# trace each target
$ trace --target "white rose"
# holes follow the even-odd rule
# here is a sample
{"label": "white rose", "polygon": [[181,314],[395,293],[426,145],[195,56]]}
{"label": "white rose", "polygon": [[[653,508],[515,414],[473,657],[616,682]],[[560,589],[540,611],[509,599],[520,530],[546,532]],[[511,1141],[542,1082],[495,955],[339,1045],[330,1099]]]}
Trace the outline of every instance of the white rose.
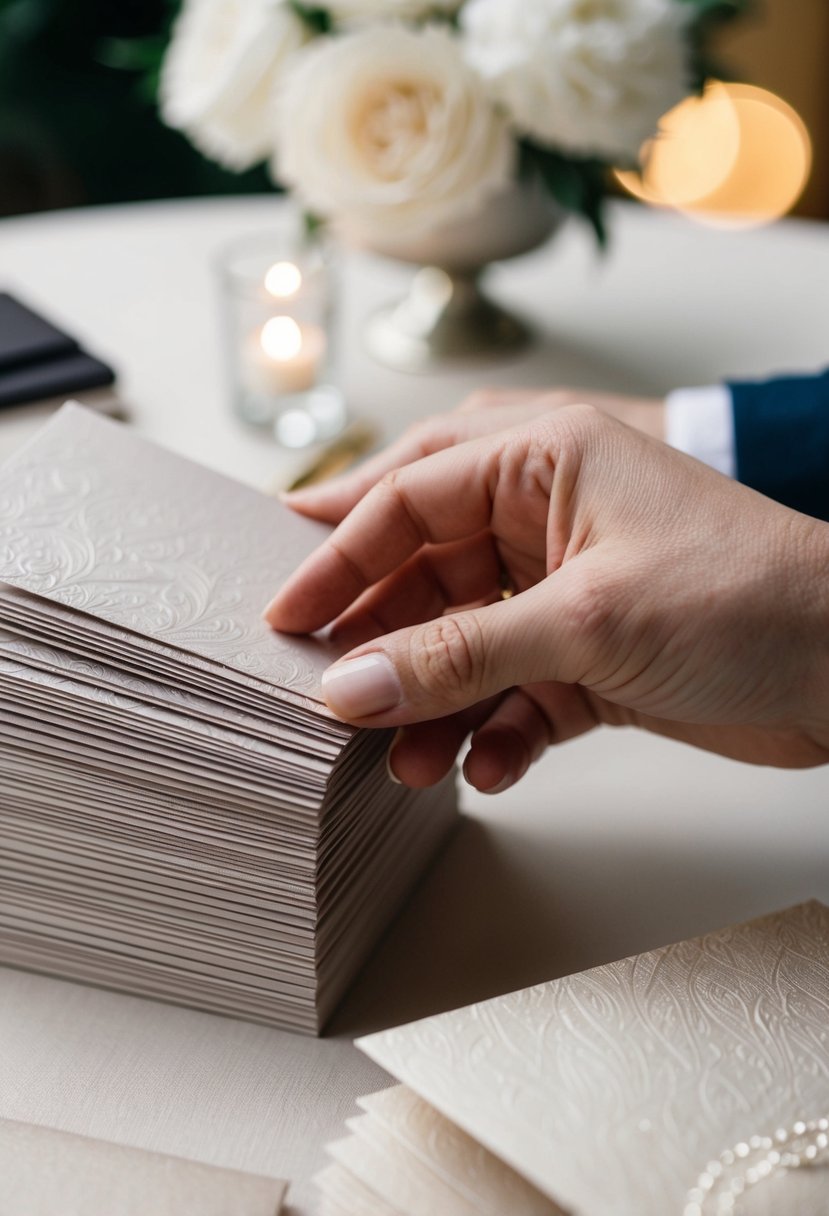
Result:
{"label": "white rose", "polygon": [[275,89],[292,54],[311,37],[310,31],[284,0],[185,0],[163,64],[160,86],[162,116],[167,124],[183,131],[201,151],[233,169],[242,170],[268,157],[273,145],[273,100]]}
{"label": "white rose", "polygon": [[660,117],[686,95],[690,89],[686,24],[689,7],[672,0],[500,0],[470,0],[460,14],[466,59],[486,81],[493,97],[503,104],[520,133],[564,150],[616,159],[636,158],[642,143],[655,132]]}
{"label": "white rose", "polygon": [[313,44],[298,55],[280,97],[277,147],[279,175],[316,214],[346,220],[349,232],[358,238],[419,233],[473,212],[511,179],[515,146],[505,121],[487,97],[481,81],[464,63],[457,40],[442,28],[411,29],[398,25],[380,25]]}
{"label": "white rose", "polygon": [[433,14],[452,13],[458,9],[463,0],[327,0],[325,7],[336,22],[362,22],[380,19],[420,19]]}

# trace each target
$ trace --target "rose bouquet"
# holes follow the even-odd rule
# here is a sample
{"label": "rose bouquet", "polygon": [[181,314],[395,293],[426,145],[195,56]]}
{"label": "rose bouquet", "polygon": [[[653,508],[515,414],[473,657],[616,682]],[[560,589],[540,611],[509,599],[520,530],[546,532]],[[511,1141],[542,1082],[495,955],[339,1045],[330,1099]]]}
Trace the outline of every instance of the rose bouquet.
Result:
{"label": "rose bouquet", "polygon": [[602,238],[602,206],[609,166],[636,166],[643,143],[656,132],[660,116],[704,82],[706,45],[712,24],[739,11],[744,0],[323,0],[314,4],[285,0],[185,0],[174,23],[160,78],[161,110],[166,123],[183,131],[205,154],[238,171],[266,160],[275,179],[293,192],[310,215],[339,224],[364,241],[417,237],[472,217],[522,176],[543,184],[560,206],[586,216]]}

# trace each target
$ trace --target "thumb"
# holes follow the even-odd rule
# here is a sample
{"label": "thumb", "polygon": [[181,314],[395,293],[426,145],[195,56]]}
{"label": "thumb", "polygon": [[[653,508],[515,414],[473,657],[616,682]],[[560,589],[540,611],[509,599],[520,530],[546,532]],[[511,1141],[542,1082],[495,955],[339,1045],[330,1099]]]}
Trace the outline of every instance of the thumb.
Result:
{"label": "thumb", "polygon": [[324,698],[334,714],[354,724],[380,727],[401,725],[442,717],[463,709],[514,686],[552,680],[575,684],[587,661],[585,642],[575,626],[580,614],[573,611],[572,578],[568,572],[571,563],[533,587],[506,601],[446,616],[389,634],[357,648],[324,672],[322,684]]}

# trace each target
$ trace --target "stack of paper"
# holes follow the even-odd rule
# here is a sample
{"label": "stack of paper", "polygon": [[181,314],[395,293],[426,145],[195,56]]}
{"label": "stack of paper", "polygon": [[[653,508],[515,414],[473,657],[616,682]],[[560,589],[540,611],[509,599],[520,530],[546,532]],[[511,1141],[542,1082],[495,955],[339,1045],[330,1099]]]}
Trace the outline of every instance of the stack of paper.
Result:
{"label": "stack of paper", "polygon": [[[829,1201],[829,908],[814,902],[768,917],[363,1039],[357,1045],[405,1084],[361,1100],[364,1114],[350,1121],[351,1136],[329,1147],[333,1161],[318,1178],[326,1216],[547,1216],[564,1213],[592,1216],[719,1216],[725,1211],[826,1216]],[[804,1169],[783,1168],[796,1155]]]}
{"label": "stack of paper", "polygon": [[69,405],[36,438],[0,468],[0,961],[307,1031],[318,1030],[455,818],[452,783],[418,794],[390,782],[385,768],[386,732],[358,732],[333,719],[320,700],[319,678],[333,656],[321,641],[276,635],[261,620],[262,609],[280,583],[328,530],[297,517],[270,499],[153,446],[120,426]]}

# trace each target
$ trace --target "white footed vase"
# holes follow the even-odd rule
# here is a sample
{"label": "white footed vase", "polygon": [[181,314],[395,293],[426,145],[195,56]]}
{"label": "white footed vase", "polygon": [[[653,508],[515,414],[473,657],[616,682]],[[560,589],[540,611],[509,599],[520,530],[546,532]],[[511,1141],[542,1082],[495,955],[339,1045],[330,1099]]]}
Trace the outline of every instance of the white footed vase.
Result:
{"label": "white footed vase", "polygon": [[488,298],[481,285],[488,264],[525,254],[546,242],[565,220],[565,214],[538,181],[520,180],[488,201],[477,213],[416,238],[359,238],[343,225],[344,238],[383,256],[420,266],[404,299],[385,306],[369,318],[364,336],[369,351],[379,362],[405,372],[431,371],[453,361],[478,362],[497,360],[520,350],[532,337],[525,323]]}

